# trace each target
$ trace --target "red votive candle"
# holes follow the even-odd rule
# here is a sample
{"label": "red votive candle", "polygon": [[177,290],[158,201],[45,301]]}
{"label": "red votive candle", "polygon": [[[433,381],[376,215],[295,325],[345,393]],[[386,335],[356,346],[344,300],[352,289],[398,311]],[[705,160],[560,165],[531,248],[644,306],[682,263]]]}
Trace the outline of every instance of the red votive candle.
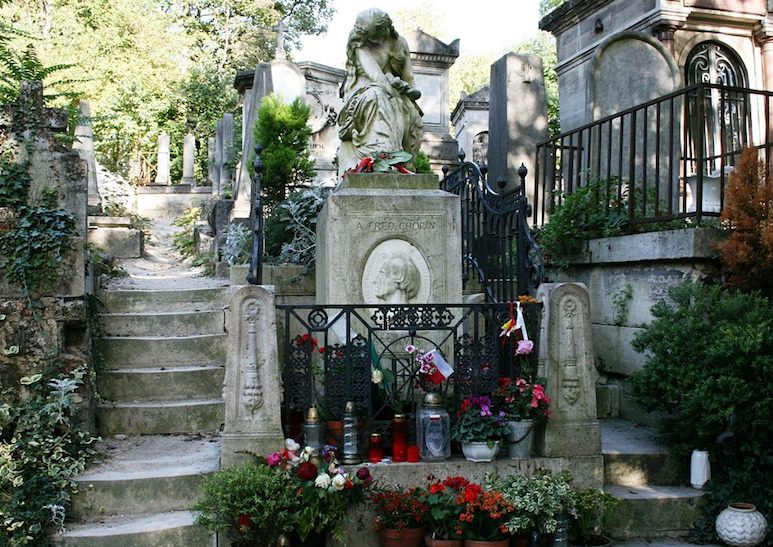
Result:
{"label": "red votive candle", "polygon": [[383,440],[381,434],[377,433],[372,433],[370,436],[369,449],[369,453],[368,458],[370,462],[375,464],[381,462],[383,458]]}
{"label": "red votive candle", "polygon": [[405,414],[395,414],[393,422],[393,433],[392,458],[395,463],[401,462],[405,462],[407,455],[406,451],[407,447],[407,426]]}
{"label": "red votive candle", "polygon": [[413,463],[420,462],[420,454],[419,447],[415,444],[409,444],[407,447],[407,461]]}

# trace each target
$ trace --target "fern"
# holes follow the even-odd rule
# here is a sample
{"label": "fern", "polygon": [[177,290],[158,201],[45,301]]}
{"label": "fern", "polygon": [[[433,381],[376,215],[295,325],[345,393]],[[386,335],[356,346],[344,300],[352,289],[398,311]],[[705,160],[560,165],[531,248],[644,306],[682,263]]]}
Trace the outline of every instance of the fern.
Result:
{"label": "fern", "polygon": [[[74,65],[68,64],[61,64],[46,66],[41,62],[32,43],[28,43],[21,53],[14,52],[7,48],[1,38],[0,41],[0,95],[0,103],[8,103],[13,101],[18,97],[21,82],[36,80],[44,82],[48,88],[57,88],[75,82],[75,80],[65,79],[51,82],[46,80],[55,73],[65,70]],[[48,94],[47,98],[62,96],[73,96],[71,92],[62,91],[54,94]]]}

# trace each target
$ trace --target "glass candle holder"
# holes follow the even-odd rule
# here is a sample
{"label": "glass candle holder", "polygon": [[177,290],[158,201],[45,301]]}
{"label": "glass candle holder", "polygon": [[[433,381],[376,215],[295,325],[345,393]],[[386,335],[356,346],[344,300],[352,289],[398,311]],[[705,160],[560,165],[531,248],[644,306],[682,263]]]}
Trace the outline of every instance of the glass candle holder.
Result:
{"label": "glass candle holder", "polygon": [[395,414],[393,421],[393,430],[392,457],[393,461],[397,463],[406,461],[407,455],[407,427],[406,416],[403,414]]}
{"label": "glass candle holder", "polygon": [[323,444],[323,425],[319,418],[318,410],[312,406],[309,410],[303,428],[306,446],[313,448],[319,452],[322,448]]}
{"label": "glass candle holder", "polygon": [[368,454],[368,458],[370,462],[375,464],[381,462],[383,458],[383,440],[381,434],[377,433],[372,433],[370,436],[369,450]]}

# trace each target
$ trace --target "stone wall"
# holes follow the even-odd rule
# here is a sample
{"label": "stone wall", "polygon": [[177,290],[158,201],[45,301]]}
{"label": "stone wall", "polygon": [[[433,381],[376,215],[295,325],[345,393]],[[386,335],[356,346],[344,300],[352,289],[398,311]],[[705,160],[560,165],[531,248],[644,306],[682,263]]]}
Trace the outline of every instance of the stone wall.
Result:
{"label": "stone wall", "polygon": [[551,276],[557,280],[569,280],[583,283],[588,287],[591,303],[591,322],[594,341],[596,367],[598,371],[597,404],[599,417],[620,417],[636,421],[648,422],[652,419],[631,400],[628,378],[642,367],[646,357],[632,350],[631,341],[652,319],[650,308],[657,302],[667,297],[669,288],[690,281],[716,277],[718,273],[718,264],[713,256],[713,245],[718,233],[706,227],[671,231],[655,232],[592,240],[587,243],[586,250],[566,272],[551,272]]}

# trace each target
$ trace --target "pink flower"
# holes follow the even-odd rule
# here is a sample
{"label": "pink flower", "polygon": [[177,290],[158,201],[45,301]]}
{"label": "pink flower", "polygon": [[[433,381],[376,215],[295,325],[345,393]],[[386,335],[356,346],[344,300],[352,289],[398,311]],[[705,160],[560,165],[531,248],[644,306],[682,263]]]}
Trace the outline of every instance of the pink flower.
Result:
{"label": "pink flower", "polygon": [[276,452],[267,456],[266,459],[267,464],[271,467],[277,466],[281,462],[281,458],[280,453]]}
{"label": "pink flower", "polygon": [[414,353],[416,351],[416,347],[414,345],[410,344],[405,347],[405,351],[410,354]]}
{"label": "pink flower", "polygon": [[526,355],[531,353],[533,349],[534,345],[531,340],[518,340],[517,345],[516,351],[516,355]]}

